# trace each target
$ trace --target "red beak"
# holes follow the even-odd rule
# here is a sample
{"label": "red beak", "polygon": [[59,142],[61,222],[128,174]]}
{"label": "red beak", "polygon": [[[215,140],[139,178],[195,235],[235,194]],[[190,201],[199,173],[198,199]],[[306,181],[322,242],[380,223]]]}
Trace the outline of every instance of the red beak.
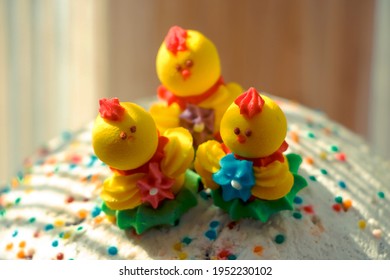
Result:
{"label": "red beak", "polygon": [[185,69],[181,71],[181,74],[184,79],[185,80],[191,76],[191,73],[189,69]]}
{"label": "red beak", "polygon": [[237,141],[241,144],[245,143],[246,141],[246,137],[240,134],[240,135],[237,136]]}

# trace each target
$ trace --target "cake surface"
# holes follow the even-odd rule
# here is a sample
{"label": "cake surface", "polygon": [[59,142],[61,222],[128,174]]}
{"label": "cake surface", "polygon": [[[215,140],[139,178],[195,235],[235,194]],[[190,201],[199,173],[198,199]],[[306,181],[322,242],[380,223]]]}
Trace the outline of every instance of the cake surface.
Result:
{"label": "cake surface", "polygon": [[[103,182],[112,172],[94,155],[91,143],[91,125],[78,132],[65,134],[49,143],[26,161],[24,170],[8,185],[0,188],[0,259],[390,259],[390,206],[388,200],[390,189],[389,164],[374,156],[361,138],[319,113],[292,102],[275,98],[285,114],[288,124],[287,140],[290,152],[301,154],[303,161],[298,173],[308,181],[308,186],[294,198],[294,211],[283,211],[273,214],[266,223],[248,218],[233,222],[225,212],[213,205],[210,194],[204,190],[198,194],[198,205],[183,215],[178,226],[153,228],[140,235],[131,230],[124,231],[115,226],[101,209],[102,202],[99,195]],[[139,103],[149,107],[149,101]]]}

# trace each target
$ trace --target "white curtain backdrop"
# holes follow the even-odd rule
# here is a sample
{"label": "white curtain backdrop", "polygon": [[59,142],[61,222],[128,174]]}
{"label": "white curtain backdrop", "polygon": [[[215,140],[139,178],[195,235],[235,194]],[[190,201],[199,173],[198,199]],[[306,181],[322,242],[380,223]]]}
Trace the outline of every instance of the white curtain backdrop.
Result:
{"label": "white curtain backdrop", "polygon": [[390,1],[386,0],[377,0],[375,21],[374,46],[373,58],[372,83],[372,95],[370,111],[370,141],[375,151],[379,153],[383,157],[390,159],[390,33],[389,29],[390,25]]}
{"label": "white curtain backdrop", "polygon": [[25,158],[50,139],[68,131],[77,129],[91,121],[96,114],[97,100],[107,88],[105,63],[106,55],[105,9],[106,1],[79,0],[0,0],[0,123],[1,127],[0,146],[0,182],[5,183],[20,170]]}

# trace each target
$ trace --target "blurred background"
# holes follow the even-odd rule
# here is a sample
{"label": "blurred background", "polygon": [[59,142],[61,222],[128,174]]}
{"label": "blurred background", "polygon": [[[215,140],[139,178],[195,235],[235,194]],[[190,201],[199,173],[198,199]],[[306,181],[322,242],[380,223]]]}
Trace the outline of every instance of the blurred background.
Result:
{"label": "blurred background", "polygon": [[0,183],[6,182],[19,170],[25,158],[51,138],[82,127],[93,120],[97,114],[99,97],[117,96],[122,100],[133,101],[146,96],[155,96],[159,82],[155,70],[155,55],[169,28],[173,25],[201,31],[214,42],[219,52],[225,81],[236,81],[246,88],[253,86],[262,91],[293,100],[323,112],[367,140],[376,152],[389,159],[390,155],[390,59],[390,0],[214,0],[167,0],[163,1],[139,0],[0,0]]}

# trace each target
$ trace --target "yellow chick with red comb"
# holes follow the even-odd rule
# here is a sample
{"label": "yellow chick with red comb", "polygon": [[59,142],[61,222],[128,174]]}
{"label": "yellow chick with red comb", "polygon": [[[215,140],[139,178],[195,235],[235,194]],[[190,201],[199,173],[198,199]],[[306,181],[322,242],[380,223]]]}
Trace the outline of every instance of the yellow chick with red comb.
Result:
{"label": "yellow chick with red comb", "polygon": [[157,74],[162,84],[158,89],[158,97],[163,101],[152,105],[150,111],[156,122],[158,129],[162,131],[169,128],[181,126],[189,130],[194,138],[194,146],[196,147],[201,143],[211,139],[219,138],[219,127],[222,116],[225,110],[243,90],[237,83],[225,83],[221,75],[220,59],[215,45],[200,32],[193,30],[186,30],[178,26],[172,26],[169,31],[157,54],[156,63]]}
{"label": "yellow chick with red comb", "polygon": [[194,165],[196,171],[201,177],[205,187],[211,189],[215,204],[229,213],[232,218],[236,220],[241,218],[250,217],[266,221],[272,213],[279,211],[292,208],[293,200],[297,192],[307,185],[304,178],[297,174],[301,161],[301,157],[295,154],[283,155],[288,146],[285,140],[287,129],[287,123],[285,115],[278,105],[271,98],[259,94],[253,87],[235,99],[225,113],[221,121],[221,131],[222,143],[212,140],[203,143],[198,148]]}
{"label": "yellow chick with red comb", "polygon": [[192,137],[188,131],[183,128],[174,128],[166,130],[160,135],[153,119],[149,113],[136,104],[128,102],[119,102],[118,98],[108,99],[100,99],[100,109],[92,130],[92,146],[97,157],[111,168],[113,175],[105,180],[100,196],[104,202],[102,208],[106,214],[115,218],[118,226],[123,229],[134,228],[138,234],[154,226],[165,225],[174,225],[183,213],[196,205],[195,193],[198,188],[197,181],[198,175],[187,169],[191,166],[194,156],[194,151],[192,143]]}

